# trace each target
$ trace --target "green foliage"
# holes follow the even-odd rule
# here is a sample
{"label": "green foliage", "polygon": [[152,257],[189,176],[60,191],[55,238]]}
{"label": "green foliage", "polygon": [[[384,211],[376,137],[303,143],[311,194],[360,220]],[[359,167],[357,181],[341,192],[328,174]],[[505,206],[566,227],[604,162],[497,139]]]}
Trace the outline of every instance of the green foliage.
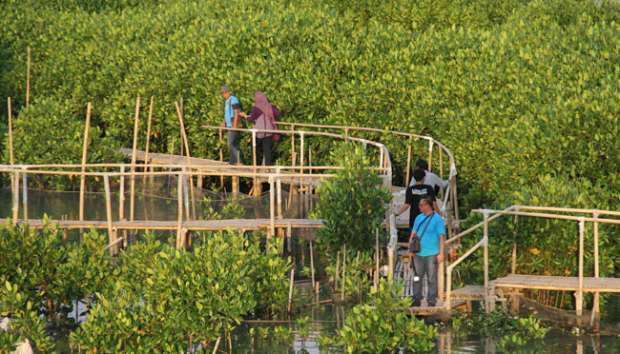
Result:
{"label": "green foliage", "polygon": [[243,206],[239,203],[237,199],[232,196],[228,197],[223,206],[221,206],[217,211],[213,200],[209,195],[205,195],[201,201],[202,213],[203,218],[207,220],[234,219],[239,219],[245,217],[245,210]]}
{"label": "green foliage", "polygon": [[401,297],[403,289],[398,284],[390,286],[387,282],[382,281],[378,292],[372,295],[368,303],[358,305],[353,308],[346,318],[343,327],[338,331],[336,336],[333,340],[323,337],[320,342],[325,347],[339,348],[348,353],[391,353],[396,352],[401,348],[405,348],[406,352],[429,351],[435,346],[434,340],[437,334],[436,327],[427,325],[421,320],[409,316],[406,310],[409,306],[410,299]]}
{"label": "green foliage", "polygon": [[0,352],[10,352],[14,350],[17,343],[28,340],[33,349],[37,352],[45,353],[50,352],[54,349],[53,339],[46,334],[46,324],[44,319],[40,317],[36,303],[32,302],[26,293],[22,292],[18,285],[13,284],[6,280],[0,287],[0,318],[8,317],[10,320],[7,331],[0,329]]}
{"label": "green foliage", "polygon": [[[96,303],[89,317],[71,337],[72,345],[86,350],[136,352],[149,351],[184,351],[200,343],[206,348],[225,332],[229,333],[251,312],[270,313],[284,304],[287,292],[286,272],[290,264],[273,251],[275,246],[269,242],[263,251],[260,244],[250,242],[236,234],[219,233],[208,236],[205,244],[197,246],[190,252],[177,251],[166,245],[155,246],[153,241],[148,241],[142,248],[132,247],[121,258],[119,278],[108,292],[98,295]],[[132,268],[146,263],[148,267],[143,271]],[[143,281],[139,285],[127,287],[126,285],[137,280]],[[127,272],[126,279],[123,272]]]}
{"label": "green foliage", "polygon": [[[324,227],[318,230],[318,241],[330,258],[335,259],[336,252],[345,244],[350,252],[368,252],[375,248],[375,231],[380,228],[385,217],[386,205],[391,199],[391,195],[389,191],[381,186],[381,179],[373,172],[369,170],[370,165],[362,150],[345,144],[343,148],[334,152],[333,157],[341,162],[343,169],[338,170],[335,177],[327,180],[319,186],[320,198],[316,206],[316,216],[324,220]],[[384,241],[382,235],[380,242]]]}
{"label": "green foliage", "polygon": [[470,335],[496,338],[499,349],[503,351],[508,351],[517,347],[522,346],[532,341],[544,339],[549,329],[541,324],[539,320],[531,316],[526,318],[511,316],[503,310],[496,310],[489,314],[481,312],[476,312],[470,317],[453,317],[452,324],[454,332],[457,336],[468,336]]}
{"label": "green foliage", "polygon": [[375,266],[375,262],[373,256],[367,253],[359,253],[355,256],[348,254],[346,258],[346,277],[343,265],[343,258],[341,253],[340,260],[340,264],[337,275],[335,264],[326,265],[325,270],[332,282],[338,277],[338,288],[334,290],[335,296],[341,296],[342,286],[344,280],[344,293],[347,298],[352,298],[359,301],[363,300],[364,296],[370,292],[372,284],[371,272]]}

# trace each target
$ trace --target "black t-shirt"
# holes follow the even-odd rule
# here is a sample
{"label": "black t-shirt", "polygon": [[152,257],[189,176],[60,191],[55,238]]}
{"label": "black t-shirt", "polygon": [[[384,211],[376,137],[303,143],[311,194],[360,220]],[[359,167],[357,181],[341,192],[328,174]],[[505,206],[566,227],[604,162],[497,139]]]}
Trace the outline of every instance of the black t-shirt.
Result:
{"label": "black t-shirt", "polygon": [[424,198],[429,198],[434,201],[435,199],[435,194],[433,189],[431,186],[422,184],[420,185],[416,184],[408,187],[406,191],[405,202],[406,204],[410,205],[409,230],[411,231],[416,217],[420,214],[419,205],[420,200]]}

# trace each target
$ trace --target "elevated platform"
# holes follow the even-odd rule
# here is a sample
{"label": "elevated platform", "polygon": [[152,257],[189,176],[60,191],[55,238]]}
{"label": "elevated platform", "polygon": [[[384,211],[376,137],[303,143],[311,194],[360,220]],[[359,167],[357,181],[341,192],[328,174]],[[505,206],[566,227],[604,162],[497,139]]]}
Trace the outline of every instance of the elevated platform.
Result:
{"label": "elevated platform", "polygon": [[[496,279],[493,283],[496,288],[536,289],[543,290],[577,291],[579,288],[579,282],[578,277],[552,276],[534,275],[526,275],[512,274],[505,277]],[[605,278],[583,277],[583,292],[620,292],[620,278]]]}
{"label": "elevated platform", "polygon": [[[181,227],[190,231],[213,231],[233,229],[236,230],[253,230],[268,229],[271,225],[270,219],[231,219],[227,220],[200,220],[182,221]],[[178,229],[178,221],[113,221],[112,227],[119,230],[168,230],[173,231]],[[48,224],[53,224],[62,229],[107,229],[108,225],[106,221],[84,220],[86,221],[68,220],[48,220]],[[276,228],[283,227],[300,228],[304,229],[313,228],[319,228],[323,226],[322,220],[304,219],[284,219],[280,221],[276,220],[274,224]],[[40,219],[29,219],[27,223],[31,228],[40,228],[44,226],[44,221]],[[10,219],[0,219],[0,223],[8,223]],[[25,224],[21,220],[19,224]]]}

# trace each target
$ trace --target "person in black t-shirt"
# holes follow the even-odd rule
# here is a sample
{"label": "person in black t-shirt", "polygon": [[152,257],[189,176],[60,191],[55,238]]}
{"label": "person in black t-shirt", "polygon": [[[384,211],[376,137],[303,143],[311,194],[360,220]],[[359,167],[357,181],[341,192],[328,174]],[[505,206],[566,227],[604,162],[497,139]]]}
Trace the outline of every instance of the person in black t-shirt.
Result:
{"label": "person in black t-shirt", "polygon": [[411,231],[416,217],[421,213],[418,206],[421,199],[429,199],[433,201],[433,205],[435,210],[437,209],[436,205],[434,188],[423,183],[426,173],[423,169],[418,168],[413,171],[413,177],[417,183],[408,187],[406,191],[405,202],[399,211],[395,212],[397,216],[401,214],[408,209],[410,210],[409,221],[409,231]]}

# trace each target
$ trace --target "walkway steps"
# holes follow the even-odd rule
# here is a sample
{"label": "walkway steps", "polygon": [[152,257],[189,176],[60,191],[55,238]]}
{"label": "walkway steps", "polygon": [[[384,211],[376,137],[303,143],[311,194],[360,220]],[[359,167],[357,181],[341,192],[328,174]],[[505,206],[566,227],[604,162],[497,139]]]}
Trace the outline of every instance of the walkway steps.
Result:
{"label": "walkway steps", "polygon": [[[194,220],[182,222],[182,228],[192,231],[212,231],[233,229],[246,230],[251,230],[268,229],[271,225],[270,219],[230,219],[226,220]],[[177,230],[178,226],[178,221],[114,221],[112,227],[121,230]],[[107,229],[107,222],[94,220],[87,221],[67,220],[50,220],[46,223],[56,225],[62,229]],[[302,219],[284,219],[280,221],[276,220],[274,224],[275,228],[292,226],[290,228],[319,228],[323,225],[322,220]],[[32,228],[40,228],[44,226],[46,222],[40,219],[28,219],[28,225]],[[7,224],[11,219],[0,219],[0,223]]]}
{"label": "walkway steps", "polygon": [[[579,287],[579,282],[578,277],[550,276],[536,275],[526,275],[512,274],[495,280],[494,281],[495,287],[500,288],[534,289],[547,290],[577,291]],[[620,292],[620,278],[604,278],[584,277],[583,288],[583,292]]]}

